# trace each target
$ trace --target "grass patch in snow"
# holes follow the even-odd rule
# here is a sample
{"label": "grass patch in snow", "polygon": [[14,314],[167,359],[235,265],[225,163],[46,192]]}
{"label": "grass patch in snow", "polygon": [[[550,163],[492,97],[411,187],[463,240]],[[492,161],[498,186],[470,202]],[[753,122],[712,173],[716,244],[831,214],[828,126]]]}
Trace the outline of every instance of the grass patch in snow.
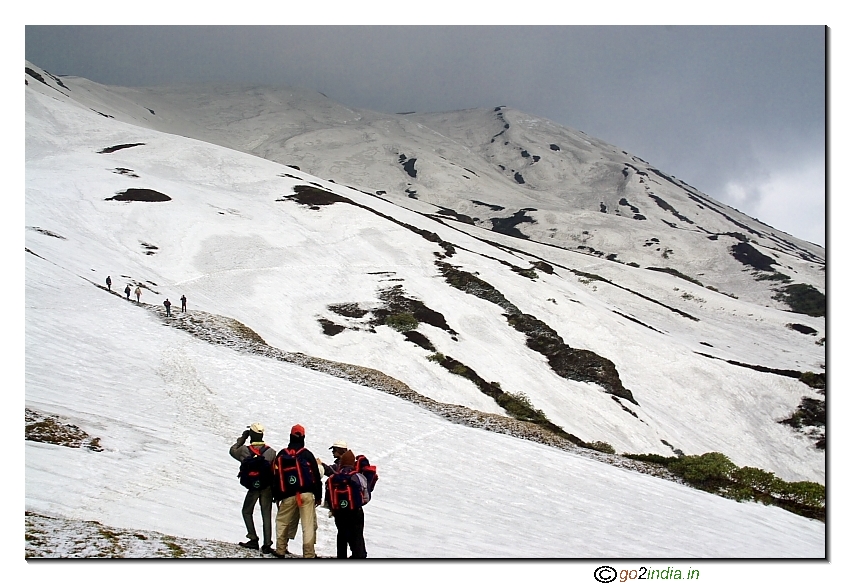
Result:
{"label": "grass patch in snow", "polygon": [[104,450],[100,444],[100,438],[91,436],[79,427],[68,422],[55,415],[50,415],[25,407],[25,440],[46,443],[73,448],[84,448],[99,452]]}
{"label": "grass patch in snow", "polygon": [[792,312],[804,314],[814,317],[821,317],[825,316],[826,308],[826,299],[825,295],[809,284],[793,284],[784,287],[776,292],[773,297],[774,299],[785,303],[790,307]]}

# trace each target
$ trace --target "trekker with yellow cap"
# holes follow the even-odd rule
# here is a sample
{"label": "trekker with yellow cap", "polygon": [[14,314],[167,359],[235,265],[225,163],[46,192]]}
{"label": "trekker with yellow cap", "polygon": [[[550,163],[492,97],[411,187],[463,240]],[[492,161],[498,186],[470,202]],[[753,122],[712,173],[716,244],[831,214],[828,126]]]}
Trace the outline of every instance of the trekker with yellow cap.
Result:
{"label": "trekker with yellow cap", "polygon": [[[272,465],[276,457],[276,451],[263,442],[264,426],[259,423],[252,423],[242,434],[230,448],[230,455],[240,462],[239,482],[247,489],[242,509],[242,514],[247,530],[248,542],[238,542],[239,546],[250,549],[261,550],[263,554],[274,554],[271,547],[272,529],[272,519],[271,515],[273,498],[272,487]],[[263,546],[260,548],[253,518],[254,509],[259,499],[263,526]],[[244,444],[250,437],[250,445]]]}

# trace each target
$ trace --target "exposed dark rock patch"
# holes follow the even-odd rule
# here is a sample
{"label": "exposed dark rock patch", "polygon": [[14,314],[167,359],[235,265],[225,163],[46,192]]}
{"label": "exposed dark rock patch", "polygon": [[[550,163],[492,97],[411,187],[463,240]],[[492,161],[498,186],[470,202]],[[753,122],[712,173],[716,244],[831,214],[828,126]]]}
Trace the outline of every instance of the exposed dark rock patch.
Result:
{"label": "exposed dark rock patch", "polygon": [[600,212],[605,213],[607,213],[607,207],[604,202],[600,202]]}
{"label": "exposed dark rock patch", "polygon": [[25,67],[25,73],[49,87],[49,85],[44,79],[42,75],[29,67]]}
{"label": "exposed dark rock patch", "polygon": [[644,215],[640,214],[636,214],[631,217],[635,220],[646,220],[646,218]]}
{"label": "exposed dark rock patch", "polygon": [[807,397],[803,397],[800,404],[790,417],[789,417],[778,422],[802,431],[815,441],[815,448],[825,450],[825,437],[826,409],[825,400],[818,399]]}
{"label": "exposed dark rock patch", "polygon": [[106,147],[96,153],[112,153],[119,150],[133,147],[146,145],[143,143],[134,143],[130,144],[124,144]]}
{"label": "exposed dark rock patch", "polygon": [[548,263],[544,261],[539,261],[531,263],[535,268],[547,274],[553,274],[554,270],[553,266]]}
{"label": "exposed dark rock patch", "polygon": [[169,196],[151,189],[141,188],[131,188],[118,193],[114,196],[104,200],[148,202],[166,202],[172,200]]}
{"label": "exposed dark rock patch", "polygon": [[435,352],[436,348],[425,335],[415,330],[411,330],[402,333],[406,340],[411,342],[430,352]]}
{"label": "exposed dark rock patch", "polygon": [[677,210],[668,203],[656,195],[649,193],[647,195],[654,200],[659,207],[672,214],[680,220],[689,224],[694,224],[694,222],[685,216],[680,214]]}
{"label": "exposed dark rock patch", "polygon": [[438,214],[452,217],[456,219],[461,222],[469,224],[476,224],[472,217],[462,214],[458,213],[454,210],[443,207],[439,207]]}
{"label": "exposed dark rock patch", "polygon": [[318,321],[322,327],[323,333],[328,336],[334,336],[340,333],[345,330],[345,326],[340,325],[333,322],[327,319],[323,318],[319,318]]}
{"label": "exposed dark rock patch", "polygon": [[542,321],[531,315],[523,313],[490,284],[471,274],[463,271],[447,263],[437,261],[437,265],[447,282],[451,285],[465,292],[500,306],[504,311],[509,324],[526,335],[526,344],[529,348],[546,356],[552,370],[564,378],[598,384],[608,392],[626,399],[637,405],[632,393],[623,386],[613,362],[590,351],[569,347],[557,333]]}
{"label": "exposed dark rock patch", "polygon": [[523,184],[526,182],[525,181],[521,173],[517,172],[515,172],[514,177],[515,181],[519,184]]}
{"label": "exposed dark rock patch", "polygon": [[151,108],[146,108],[152,115],[156,115],[155,114],[154,110],[150,109]]}
{"label": "exposed dark rock patch", "polygon": [[536,155],[533,155],[532,158],[532,165],[540,160],[540,156]]}
{"label": "exposed dark rock patch", "polygon": [[560,151],[561,148],[558,145],[554,144],[550,144],[550,146],[549,146],[552,151]]}
{"label": "exposed dark rock patch", "polygon": [[95,110],[90,108],[91,110],[100,115],[107,118],[111,118],[114,119],[114,116],[102,113],[102,112]]}
{"label": "exposed dark rock patch", "polygon": [[654,271],[663,272],[698,285],[704,288],[704,285],[700,282],[694,278],[686,275],[673,268],[665,267],[646,267],[646,269]]}
{"label": "exposed dark rock patch", "polygon": [[712,347],[714,346],[706,342],[702,341],[701,340],[700,344],[710,347]]}
{"label": "exposed dark rock patch", "polygon": [[323,189],[305,185],[296,185],[293,189],[295,193],[276,201],[282,201],[286,199],[293,200],[298,203],[309,207],[313,210],[317,210],[322,206],[332,205],[336,202],[354,204],[347,198],[336,194]]}
{"label": "exposed dark rock patch", "polygon": [[500,211],[504,210],[505,207],[497,205],[487,203],[475,200],[470,201],[475,205],[484,206],[494,211]]}
{"label": "exposed dark rock patch", "polygon": [[115,167],[114,173],[126,176],[135,178],[139,178],[140,177],[131,170],[131,169],[119,167]]}
{"label": "exposed dark rock patch", "polygon": [[496,232],[515,237],[525,239],[530,238],[515,227],[522,223],[529,223],[533,224],[537,222],[532,217],[526,216],[526,211],[535,209],[523,209],[516,212],[511,217],[503,218],[491,218],[492,230]]}
{"label": "exposed dark rock patch", "polygon": [[399,157],[399,161],[402,165],[407,174],[413,178],[416,178],[417,174],[417,170],[414,168],[417,158],[407,158],[403,153]]}
{"label": "exposed dark rock patch", "polygon": [[454,336],[458,334],[447,323],[443,314],[435,311],[426,306],[422,301],[405,296],[402,285],[397,285],[381,290],[378,295],[384,305],[372,311],[373,316],[371,324],[376,326],[384,324],[389,316],[405,313],[410,313],[418,322],[425,323],[445,331]]}
{"label": "exposed dark rock patch", "polygon": [[639,416],[633,411],[622,403],[620,399],[616,396],[615,395],[611,395],[612,400],[619,404],[622,409],[636,418],[639,419]]}
{"label": "exposed dark rock patch", "polygon": [[778,264],[770,257],[763,254],[747,242],[741,242],[731,246],[731,253],[734,258],[743,264],[753,267],[754,269],[766,271],[774,271],[772,265]]}
{"label": "exposed dark rock patch", "polygon": [[616,310],[613,310],[613,314],[614,313],[631,321],[640,325],[656,332],[662,333],[662,332],[632,316],[622,313]]}
{"label": "exposed dark rock patch", "polygon": [[329,310],[339,315],[350,318],[360,319],[370,312],[368,310],[361,307],[356,303],[342,303],[340,304],[333,304],[328,306]]}
{"label": "exposed dark rock patch", "polygon": [[51,231],[38,227],[28,227],[32,230],[48,236],[64,240],[67,238]]}
{"label": "exposed dark rock patch", "polygon": [[145,242],[141,242],[141,246],[145,248],[146,249],[145,254],[148,255],[154,255],[156,250],[158,250],[158,247],[154,245]]}
{"label": "exposed dark rock patch", "polygon": [[409,188],[405,188],[405,193],[407,193],[409,198],[417,199],[417,191],[413,190]]}
{"label": "exposed dark rock patch", "polygon": [[808,335],[817,335],[817,330],[808,326],[802,324],[794,323],[786,324],[788,328],[799,332]]}

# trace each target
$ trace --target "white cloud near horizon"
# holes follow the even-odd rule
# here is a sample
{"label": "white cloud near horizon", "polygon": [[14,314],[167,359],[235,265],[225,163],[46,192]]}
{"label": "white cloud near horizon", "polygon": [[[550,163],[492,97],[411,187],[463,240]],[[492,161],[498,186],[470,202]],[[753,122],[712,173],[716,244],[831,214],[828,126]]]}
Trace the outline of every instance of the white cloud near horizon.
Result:
{"label": "white cloud near horizon", "polygon": [[768,171],[765,176],[754,176],[746,180],[735,180],[727,182],[720,197],[726,203],[775,228],[793,234],[802,239],[826,247],[826,225],[823,219],[826,215],[826,180],[825,159],[812,157],[792,166],[785,166]]}

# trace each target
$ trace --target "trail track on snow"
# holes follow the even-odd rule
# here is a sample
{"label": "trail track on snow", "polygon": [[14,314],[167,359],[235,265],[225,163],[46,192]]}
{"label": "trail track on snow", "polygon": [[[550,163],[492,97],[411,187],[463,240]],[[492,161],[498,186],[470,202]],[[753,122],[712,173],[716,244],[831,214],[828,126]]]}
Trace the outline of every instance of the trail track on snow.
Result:
{"label": "trail track on snow", "polygon": [[[638,461],[577,446],[570,441],[532,423],[495,414],[478,411],[464,406],[439,402],[417,392],[401,381],[374,369],[325,359],[296,352],[287,352],[269,345],[255,332],[237,320],[227,317],[196,310],[185,313],[177,312],[168,318],[163,307],[146,304],[139,304],[164,324],[187,332],[196,337],[212,344],[227,346],[240,352],[257,355],[289,363],[323,373],[390,394],[413,403],[454,423],[512,436],[550,446],[622,468],[651,475],[682,484],[680,479],[664,467]],[[192,391],[200,398],[204,397],[202,388],[196,387]]]}

